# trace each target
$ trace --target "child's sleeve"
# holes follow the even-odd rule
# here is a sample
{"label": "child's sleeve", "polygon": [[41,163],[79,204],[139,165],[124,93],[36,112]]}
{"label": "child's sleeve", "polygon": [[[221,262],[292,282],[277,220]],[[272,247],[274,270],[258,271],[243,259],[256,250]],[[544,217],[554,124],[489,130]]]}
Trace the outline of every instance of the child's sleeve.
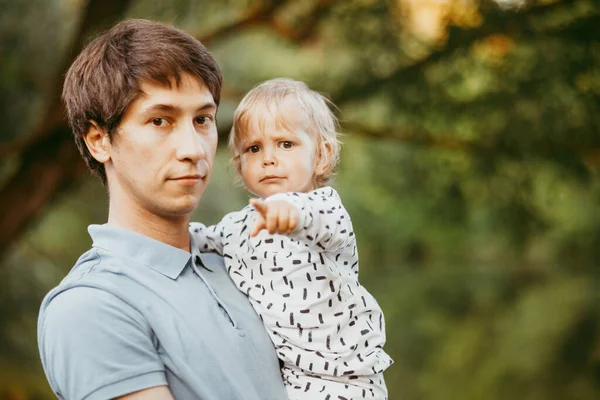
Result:
{"label": "child's sleeve", "polygon": [[207,226],[201,223],[190,223],[190,233],[194,236],[196,244],[200,247],[200,251],[205,252],[215,252],[223,256],[223,249],[225,241],[226,231],[228,222],[230,219],[228,214],[217,225]]}
{"label": "child's sleeve", "polygon": [[329,187],[307,193],[280,193],[269,197],[264,201],[283,200],[292,203],[298,211],[299,215],[298,225],[295,231],[289,234],[290,237],[310,245],[314,245],[326,251],[335,251],[354,243],[354,233],[349,215],[344,207],[338,194],[333,188]]}

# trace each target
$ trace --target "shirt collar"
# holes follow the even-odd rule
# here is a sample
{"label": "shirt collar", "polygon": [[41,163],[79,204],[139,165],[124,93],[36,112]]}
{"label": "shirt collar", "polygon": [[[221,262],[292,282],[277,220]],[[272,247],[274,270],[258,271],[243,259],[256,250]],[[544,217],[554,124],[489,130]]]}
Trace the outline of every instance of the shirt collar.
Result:
{"label": "shirt collar", "polygon": [[[176,279],[188,264],[192,256],[189,252],[183,250],[129,230],[105,224],[101,225],[89,225],[88,231],[93,241],[93,247],[101,248],[112,252],[120,256],[133,259],[146,265],[150,268],[172,279]],[[190,247],[195,248],[192,242]],[[195,251],[192,252],[196,255]]]}

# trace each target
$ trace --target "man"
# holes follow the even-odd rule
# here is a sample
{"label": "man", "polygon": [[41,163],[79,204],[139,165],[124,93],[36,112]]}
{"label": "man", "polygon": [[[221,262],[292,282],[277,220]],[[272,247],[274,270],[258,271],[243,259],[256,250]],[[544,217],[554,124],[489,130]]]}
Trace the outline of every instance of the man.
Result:
{"label": "man", "polygon": [[150,21],[129,20],[119,24],[90,43],[77,58],[66,75],[63,96],[76,142],[91,171],[100,176],[110,192],[108,224],[89,226],[94,247],[81,256],[66,278],[45,297],[41,308],[38,326],[38,340],[43,366],[51,386],[59,398],[68,400],[123,399],[286,399],[277,358],[270,340],[246,298],[232,284],[218,256],[199,253],[188,231],[190,214],[197,206],[210,178],[217,144],[215,117],[220,98],[222,78],[218,65],[201,43],[180,30]]}

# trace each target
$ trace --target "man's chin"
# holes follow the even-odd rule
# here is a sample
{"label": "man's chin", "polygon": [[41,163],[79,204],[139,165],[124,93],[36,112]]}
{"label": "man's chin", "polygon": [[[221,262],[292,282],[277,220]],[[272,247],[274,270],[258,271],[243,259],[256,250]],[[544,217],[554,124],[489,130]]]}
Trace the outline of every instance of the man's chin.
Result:
{"label": "man's chin", "polygon": [[181,204],[180,204],[176,207],[174,207],[173,212],[178,215],[188,215],[192,213],[198,207],[199,203],[199,199],[196,201],[191,201]]}
{"label": "man's chin", "polygon": [[182,217],[189,216],[197,207],[200,201],[200,196],[194,196],[190,195],[183,198],[180,198],[174,201],[170,204],[163,207],[159,210],[159,213],[166,217],[180,218]]}

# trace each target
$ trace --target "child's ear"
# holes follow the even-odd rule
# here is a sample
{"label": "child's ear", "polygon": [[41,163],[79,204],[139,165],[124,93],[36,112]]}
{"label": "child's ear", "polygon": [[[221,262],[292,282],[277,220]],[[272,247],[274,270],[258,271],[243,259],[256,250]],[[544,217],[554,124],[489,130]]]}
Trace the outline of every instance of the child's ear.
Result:
{"label": "child's ear", "polygon": [[241,170],[241,158],[239,154],[240,153],[234,153],[233,156],[233,163],[235,167],[238,174],[239,175],[241,176],[242,171]]}
{"label": "child's ear", "polygon": [[315,175],[319,176],[323,175],[328,168],[332,161],[332,149],[330,143],[323,143],[321,147],[319,154],[319,159],[317,160],[317,164],[315,170]]}
{"label": "child's ear", "polygon": [[103,164],[110,160],[110,140],[106,131],[98,126],[96,122],[90,120],[90,126],[87,132],[84,133],[83,138],[87,148],[94,159]]}

